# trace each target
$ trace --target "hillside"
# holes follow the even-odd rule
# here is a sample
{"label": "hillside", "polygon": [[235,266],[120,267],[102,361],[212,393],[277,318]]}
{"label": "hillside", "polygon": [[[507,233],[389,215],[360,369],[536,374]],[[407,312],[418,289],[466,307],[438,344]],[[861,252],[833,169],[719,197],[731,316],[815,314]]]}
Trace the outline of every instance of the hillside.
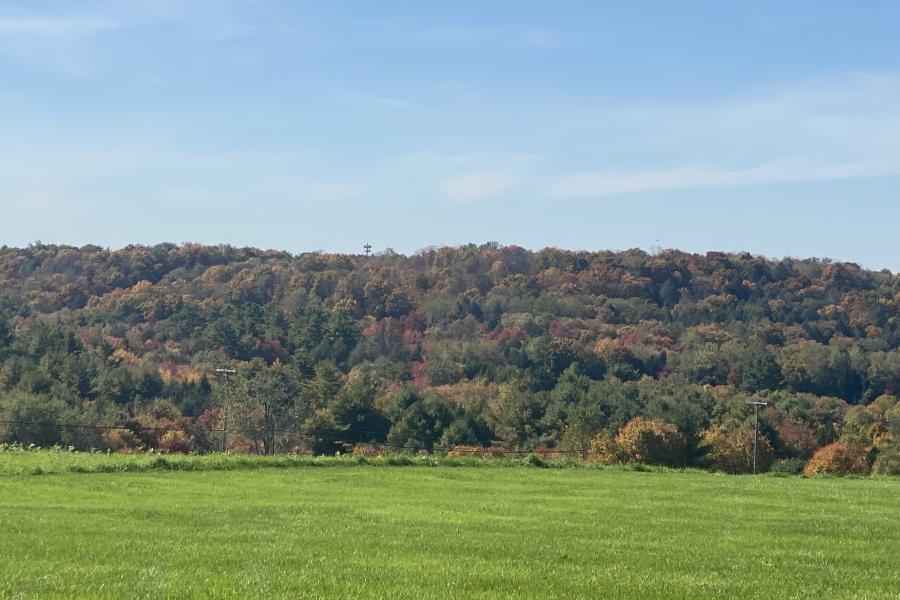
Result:
{"label": "hillside", "polygon": [[[121,250],[47,245],[0,249],[0,428],[4,441],[119,449],[138,446],[200,451],[218,448],[226,414],[231,415],[229,449],[268,452],[292,449],[332,452],[359,442],[432,450],[463,443],[586,454],[603,431],[614,437],[635,416],[675,426],[681,443],[668,449],[670,464],[707,464],[735,443],[743,453],[742,433],[752,426],[751,397],[769,402],[760,419],[767,453],[793,466],[834,441],[865,450],[869,466],[896,462],[900,423],[900,276],[822,259],[772,261],[747,254],[660,252],[574,252],[548,248],[537,252],[491,244],[425,250],[408,257],[389,251],[376,256],[290,253],[224,246],[181,245],[133,246]],[[225,366],[238,370],[228,381],[214,371]]]}

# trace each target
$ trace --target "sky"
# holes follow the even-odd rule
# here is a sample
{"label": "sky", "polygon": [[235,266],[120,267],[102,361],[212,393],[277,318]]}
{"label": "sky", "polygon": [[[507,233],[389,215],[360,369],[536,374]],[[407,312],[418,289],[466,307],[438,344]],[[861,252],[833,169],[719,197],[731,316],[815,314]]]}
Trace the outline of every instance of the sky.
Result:
{"label": "sky", "polygon": [[360,252],[363,244],[410,253],[428,246],[493,241],[536,249],[548,246],[576,249],[678,248],[689,251],[747,251],[768,256],[827,257],[900,272],[900,1],[788,2],[538,0],[419,1],[166,0],[0,1],[0,245],[21,246],[36,242],[114,247],[163,242],[227,243],[288,250]]}

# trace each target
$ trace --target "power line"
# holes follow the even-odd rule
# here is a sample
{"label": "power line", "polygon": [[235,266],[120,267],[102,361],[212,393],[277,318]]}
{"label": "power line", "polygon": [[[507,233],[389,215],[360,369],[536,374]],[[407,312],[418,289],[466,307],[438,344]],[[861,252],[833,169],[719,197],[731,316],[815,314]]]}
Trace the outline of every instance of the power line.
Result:
{"label": "power line", "polygon": [[[197,428],[190,428],[174,426],[159,426],[155,427],[145,426],[139,424],[133,425],[110,425],[67,423],[63,423],[46,421],[0,420],[0,424],[15,425],[22,425],[46,427],[54,427],[62,429],[75,428],[105,430],[130,430],[153,431],[166,431],[173,430],[187,432],[193,431]],[[215,432],[220,432],[224,431],[223,429],[207,428],[208,431]]]}

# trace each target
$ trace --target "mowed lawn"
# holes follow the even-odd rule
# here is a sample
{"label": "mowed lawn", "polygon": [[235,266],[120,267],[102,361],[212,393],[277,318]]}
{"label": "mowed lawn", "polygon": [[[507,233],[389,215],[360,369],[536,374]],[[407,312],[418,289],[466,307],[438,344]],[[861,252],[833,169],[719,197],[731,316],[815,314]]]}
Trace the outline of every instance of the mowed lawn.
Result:
{"label": "mowed lawn", "polygon": [[690,472],[626,472],[617,470],[453,467],[380,467],[366,465],[239,471],[0,475],[0,597],[172,597],[298,597],[463,598],[496,597],[565,598],[897,598],[900,593],[900,479],[849,480],[730,476]]}

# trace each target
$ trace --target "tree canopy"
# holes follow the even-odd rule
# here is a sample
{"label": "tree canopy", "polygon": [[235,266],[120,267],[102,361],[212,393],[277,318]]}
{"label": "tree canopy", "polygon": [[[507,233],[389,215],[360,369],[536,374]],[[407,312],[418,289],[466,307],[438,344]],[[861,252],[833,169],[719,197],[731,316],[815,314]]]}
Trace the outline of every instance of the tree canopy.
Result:
{"label": "tree canopy", "polygon": [[[273,451],[300,444],[328,453],[367,440],[428,449],[449,444],[498,443],[517,448],[543,447],[588,452],[592,438],[603,430],[614,435],[637,416],[676,426],[684,441],[680,462],[702,463],[703,439],[730,440],[749,425],[746,399],[764,396],[772,407],[764,416],[764,434],[776,458],[808,458],[815,449],[841,439],[853,410],[900,393],[900,276],[827,260],[769,259],[748,254],[623,251],[584,252],[548,248],[539,251],[491,244],[424,249],[408,257],[390,251],[374,256],[287,252],[195,244],[128,247],[120,250],[35,244],[25,248],[0,248],[0,414],[0,433],[6,441],[102,446],[110,435],[91,432],[88,423],[125,425],[143,445],[159,444],[168,427],[221,429],[222,417],[231,416],[234,441],[253,451]],[[189,445],[210,450],[217,442],[194,432]],[[239,372],[227,383],[215,368],[233,366]],[[275,430],[294,432],[288,441],[272,441]],[[176,414],[160,414],[161,401]]]}

